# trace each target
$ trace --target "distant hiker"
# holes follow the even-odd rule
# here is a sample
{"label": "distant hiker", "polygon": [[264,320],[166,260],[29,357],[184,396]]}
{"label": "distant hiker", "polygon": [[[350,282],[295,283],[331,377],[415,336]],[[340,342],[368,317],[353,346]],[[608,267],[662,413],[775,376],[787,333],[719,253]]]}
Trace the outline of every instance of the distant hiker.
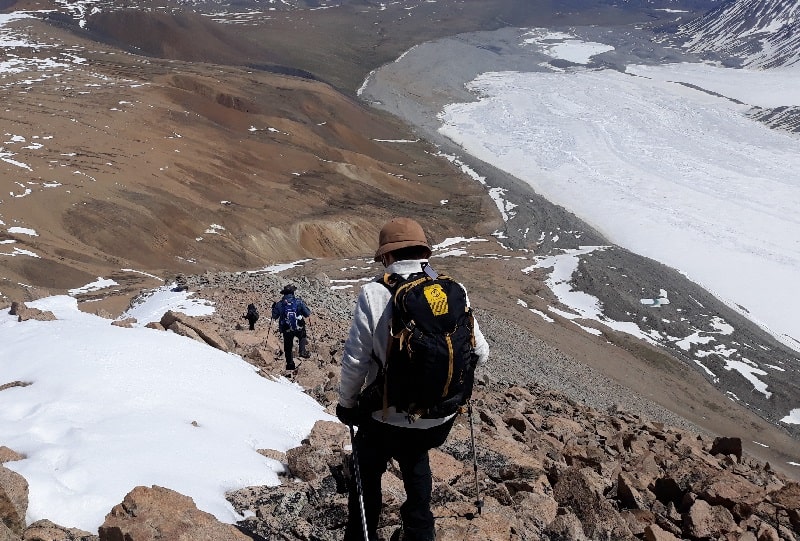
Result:
{"label": "distant hiker", "polygon": [[306,358],[311,356],[307,348],[308,342],[306,328],[306,319],[312,314],[301,298],[295,296],[296,286],[290,284],[281,289],[282,299],[274,303],[272,307],[272,318],[278,321],[279,329],[283,333],[284,350],[286,365],[286,370],[295,370],[296,366],[294,362],[292,352],[295,338],[299,339],[299,356]]}
{"label": "distant hiker", "polygon": [[178,274],[175,279],[176,286],[173,290],[177,292],[184,291],[188,291],[189,288],[187,280],[184,274]]}
{"label": "distant hiker", "polygon": [[247,306],[247,312],[241,317],[248,320],[249,326],[249,330],[254,330],[256,321],[259,319],[259,314],[256,306],[252,303]]}
{"label": "distant hiker", "polygon": [[[381,229],[375,259],[383,264],[386,274],[361,288],[342,359],[337,416],[344,424],[360,427],[352,444],[357,458],[369,541],[377,540],[377,528],[382,505],[381,477],[392,457],[399,463],[407,499],[400,509],[402,527],[391,539],[406,541],[433,541],[435,537],[434,518],[430,509],[432,480],[428,451],[444,443],[453,425],[457,412],[470,396],[475,366],[488,358],[489,347],[472,315],[464,287],[447,277],[438,275],[428,263],[431,250],[421,226],[410,218],[394,218]],[[348,521],[344,541],[358,541],[364,539],[358,488],[351,482]],[[446,324],[434,332],[431,343],[442,340],[437,349],[425,350],[425,345],[415,342],[417,335],[408,332],[408,327],[434,327],[439,319],[458,322],[451,335],[445,333]],[[401,349],[410,342],[426,352],[423,360]],[[417,326],[402,320],[406,306],[417,311]],[[393,306],[399,295],[406,295],[397,309]]]}

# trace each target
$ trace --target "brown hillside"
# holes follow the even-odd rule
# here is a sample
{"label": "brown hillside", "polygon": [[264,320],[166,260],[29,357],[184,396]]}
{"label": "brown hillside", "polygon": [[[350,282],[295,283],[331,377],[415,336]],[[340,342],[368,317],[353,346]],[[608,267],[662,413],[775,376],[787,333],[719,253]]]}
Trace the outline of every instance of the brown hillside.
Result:
{"label": "brown hillside", "polygon": [[[435,148],[416,139],[399,121],[370,110],[317,81],[212,64],[160,60],[125,54],[30,19],[25,21],[32,40],[69,45],[82,60],[61,71],[56,84],[49,79],[24,84],[25,73],[3,89],[4,103],[14,104],[2,114],[5,131],[31,141],[42,141],[42,148],[26,149],[24,143],[9,145],[16,161],[30,167],[30,173],[9,162],[0,162],[0,177],[13,189],[23,174],[32,178],[24,184],[31,194],[4,201],[1,214],[5,223],[34,230],[38,236],[12,235],[16,246],[40,256],[6,258],[4,294],[13,295],[18,283],[58,290],[82,285],[98,276],[129,268],[164,273],[180,270],[256,268],[272,262],[368,251],[383,219],[396,212],[421,216],[438,232],[486,230],[488,226],[474,216],[492,216],[492,205],[482,196],[482,190],[446,161],[434,156]],[[151,24],[163,34],[182,34],[181,17],[154,16]],[[214,26],[194,21],[193,32]],[[219,36],[208,30],[208,43],[214,45]],[[439,204],[444,198],[453,201],[444,208]],[[196,41],[202,44],[207,34],[199,34]],[[28,54],[50,55],[45,49]]]}

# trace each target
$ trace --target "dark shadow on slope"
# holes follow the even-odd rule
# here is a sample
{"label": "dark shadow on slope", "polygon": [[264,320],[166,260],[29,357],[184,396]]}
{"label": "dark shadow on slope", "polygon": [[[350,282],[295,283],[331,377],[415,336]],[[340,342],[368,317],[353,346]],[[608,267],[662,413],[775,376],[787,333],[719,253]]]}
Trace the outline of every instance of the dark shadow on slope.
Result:
{"label": "dark shadow on slope", "polygon": [[316,76],[306,71],[283,65],[267,49],[241,37],[235,28],[220,24],[198,14],[186,11],[162,12],[148,12],[130,9],[116,11],[104,11],[90,16],[83,30],[67,15],[61,14],[48,17],[48,21],[76,32],[96,41],[139,55],[172,60],[247,67],[256,70],[317,80]]}
{"label": "dark shadow on slope", "polygon": [[290,67],[282,65],[272,64],[247,64],[247,67],[255,70],[282,75],[285,75],[312,80],[319,81],[321,80],[313,74],[305,70]]}

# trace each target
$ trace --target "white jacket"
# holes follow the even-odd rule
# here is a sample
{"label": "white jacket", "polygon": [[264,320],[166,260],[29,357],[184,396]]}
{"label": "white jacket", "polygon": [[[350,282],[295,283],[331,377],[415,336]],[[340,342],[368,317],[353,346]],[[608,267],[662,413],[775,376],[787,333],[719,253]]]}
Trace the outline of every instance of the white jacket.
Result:
{"label": "white jacket", "polygon": [[[357,398],[362,388],[374,381],[378,373],[379,365],[372,359],[373,351],[382,364],[386,364],[386,352],[391,321],[391,294],[385,286],[376,282],[371,282],[362,286],[358,299],[353,320],[345,346],[341,364],[341,372],[339,392],[339,404],[348,408],[357,406]],[[373,418],[393,425],[416,428],[428,428],[442,424],[451,417],[440,419],[419,419],[409,425],[406,414],[397,412],[390,406],[386,420],[382,416],[382,411],[373,413]],[[422,264],[428,260],[406,260],[395,262],[385,269],[387,273],[396,273],[406,277],[413,273],[422,271]],[[479,365],[488,360],[489,348],[476,320],[474,330],[476,345],[475,351]]]}

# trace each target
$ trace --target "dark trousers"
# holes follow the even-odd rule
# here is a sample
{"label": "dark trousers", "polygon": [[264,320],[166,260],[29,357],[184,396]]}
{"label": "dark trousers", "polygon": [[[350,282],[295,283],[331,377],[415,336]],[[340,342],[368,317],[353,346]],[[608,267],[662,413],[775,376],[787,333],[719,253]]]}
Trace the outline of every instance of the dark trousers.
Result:
{"label": "dark trousers", "polygon": [[[435,535],[434,518],[430,508],[432,488],[432,476],[429,461],[428,451],[444,443],[454,423],[454,418],[440,426],[427,429],[418,429],[393,426],[370,419],[359,428],[354,444],[358,455],[369,541],[377,540],[377,530],[382,504],[381,479],[391,457],[398,461],[407,497],[400,510],[405,538],[415,541],[433,541]],[[343,541],[363,541],[363,529],[357,492],[354,478],[350,487],[348,523]]]}
{"label": "dark trousers", "polygon": [[299,342],[299,352],[302,356],[307,350],[307,342],[308,342],[305,329],[304,328],[296,331],[287,331],[283,333],[284,347],[284,352],[287,368],[293,369],[294,366],[293,355],[294,338],[298,338]]}

